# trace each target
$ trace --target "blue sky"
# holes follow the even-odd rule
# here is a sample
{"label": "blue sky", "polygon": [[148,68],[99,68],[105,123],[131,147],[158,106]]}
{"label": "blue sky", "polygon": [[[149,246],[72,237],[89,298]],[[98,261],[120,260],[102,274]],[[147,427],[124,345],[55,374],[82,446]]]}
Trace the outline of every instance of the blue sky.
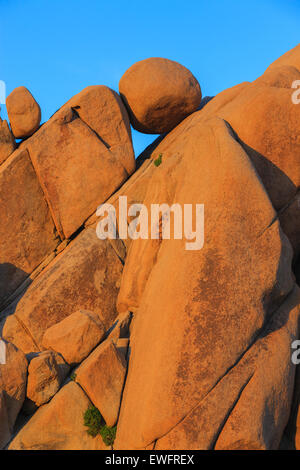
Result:
{"label": "blue sky", "polygon": [[[211,96],[229,87],[246,80],[250,81],[258,77],[272,61],[300,42],[300,0],[252,0],[248,2],[240,0],[152,0],[148,2],[133,0],[85,0],[0,0],[0,80],[5,80],[8,94],[17,86],[27,86],[42,107],[42,122],[46,121],[58,108],[72,96],[88,85],[103,84],[117,90],[120,77],[134,62],[149,57],[165,57],[179,62],[189,68],[199,81],[203,95]],[[133,131],[134,144],[137,156],[155,137]],[[6,119],[6,108],[2,106],[1,117]]]}

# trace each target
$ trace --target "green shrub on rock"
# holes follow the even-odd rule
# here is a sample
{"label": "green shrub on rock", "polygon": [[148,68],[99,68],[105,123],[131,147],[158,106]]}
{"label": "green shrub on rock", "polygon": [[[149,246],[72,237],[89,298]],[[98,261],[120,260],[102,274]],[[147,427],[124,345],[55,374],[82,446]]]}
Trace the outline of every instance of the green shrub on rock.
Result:
{"label": "green shrub on rock", "polygon": [[102,416],[99,410],[95,406],[91,406],[84,412],[84,425],[88,428],[87,432],[90,436],[95,437],[100,434],[106,446],[112,446],[114,442],[116,434],[117,426],[110,427],[106,425]]}
{"label": "green shrub on rock", "polygon": [[104,443],[108,446],[112,446],[114,442],[116,435],[117,426],[111,427],[106,426],[108,425],[103,425],[100,430],[100,434],[102,438]]}
{"label": "green shrub on rock", "polygon": [[87,433],[91,436],[94,437],[100,432],[101,426],[103,426],[103,419],[98,409],[95,406],[91,406],[85,411],[84,416],[84,425],[88,427]]}

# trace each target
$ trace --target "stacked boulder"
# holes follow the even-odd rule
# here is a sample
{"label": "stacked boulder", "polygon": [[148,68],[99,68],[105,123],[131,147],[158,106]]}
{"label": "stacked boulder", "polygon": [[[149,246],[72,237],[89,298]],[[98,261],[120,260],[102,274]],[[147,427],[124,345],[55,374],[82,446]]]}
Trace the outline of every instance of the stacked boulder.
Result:
{"label": "stacked boulder", "polygon": [[[22,366],[23,393],[14,398],[20,405],[11,413],[6,387],[1,385],[1,447],[7,444],[14,431],[14,425],[20,411],[26,415],[31,415],[37,408],[45,406],[60,389],[68,378],[69,371],[74,365],[68,356],[43,343],[44,333],[65,319],[75,322],[78,338],[76,363],[81,362],[102,339],[117,315],[116,302],[123,265],[116,248],[107,240],[99,240],[90,221],[99,204],[103,203],[135,170],[135,161],[128,115],[120,96],[106,86],[94,86],[87,88],[70,100],[47,122],[40,126],[41,114],[39,106],[29,91],[24,87],[16,88],[7,99],[7,109],[12,132],[5,121],[1,121],[0,134],[0,199],[2,210],[0,229],[1,244],[0,253],[0,337],[12,348],[27,356],[28,367]],[[0,366],[0,376],[13,367],[8,353],[6,363]],[[86,353],[81,348],[87,333],[90,342],[84,346]],[[68,339],[62,339],[66,349]],[[23,140],[16,145],[15,138]],[[98,313],[81,313],[86,312],[101,312],[101,319]]]}
{"label": "stacked boulder", "polygon": [[[300,228],[299,199],[300,175],[299,108],[292,101],[291,81],[300,78],[300,50],[299,46],[274,64],[256,82],[240,84],[201,104],[201,91],[197,80],[184,66],[165,59],[151,58],[133,65],[120,80],[119,95],[106,87],[89,87],[66,103],[50,120],[38,129],[21,123],[31,121],[27,117],[19,122],[24,141],[0,166],[0,196],[4,208],[2,259],[3,271],[0,275],[2,334],[8,349],[8,362],[0,367],[0,444],[11,449],[106,449],[112,446],[116,449],[274,449],[281,447],[299,447],[299,373],[291,359],[292,345],[299,338],[300,292],[294,273],[299,277]],[[185,250],[186,240],[170,239],[98,240],[95,230],[95,208],[105,200],[118,209],[119,196],[127,196],[128,204],[143,203],[148,208],[154,203],[205,204],[205,238],[202,250]],[[135,169],[129,122],[138,130],[148,133],[165,133],[138,158],[138,170],[129,178]],[[100,415],[106,432],[115,438],[100,440],[100,423],[87,434],[88,412]],[[3,235],[13,216],[17,227],[13,243]],[[22,202],[18,196],[18,185],[8,192],[16,177],[22,184]],[[9,372],[18,363],[11,376],[18,387],[12,386]],[[16,105],[15,120],[20,117]]]}

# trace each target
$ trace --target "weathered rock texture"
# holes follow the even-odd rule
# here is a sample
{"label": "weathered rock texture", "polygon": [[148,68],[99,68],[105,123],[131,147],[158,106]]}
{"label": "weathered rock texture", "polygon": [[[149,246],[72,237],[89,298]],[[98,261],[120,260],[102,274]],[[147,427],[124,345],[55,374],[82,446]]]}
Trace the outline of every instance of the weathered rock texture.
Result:
{"label": "weathered rock texture", "polygon": [[44,351],[32,359],[29,365],[28,370],[27,392],[26,394],[28,398],[38,406],[40,406],[46,403],[57,393],[69,371],[69,367],[65,362],[60,355],[52,351]]}
{"label": "weathered rock texture", "polygon": [[99,314],[84,310],[78,310],[60,322],[47,329],[43,337],[42,344],[45,349],[50,349],[60,353],[69,364],[74,364],[82,362],[99,343],[103,338],[105,334],[105,328]]}
{"label": "weathered rock texture", "polygon": [[16,150],[0,167],[0,203],[1,207],[0,230],[0,305],[47,256],[57,246],[58,242],[55,232],[55,227],[42,191],[28,154],[26,150]]}
{"label": "weathered rock texture", "polygon": [[41,111],[40,107],[32,95],[26,87],[21,86],[15,89],[7,96],[6,105],[8,115],[14,137],[22,139],[30,136],[38,129],[41,119]]}
{"label": "weathered rock texture", "polygon": [[[26,143],[29,153],[50,207],[58,230],[61,236],[67,238],[75,232],[96,209],[98,205],[104,202],[128,177],[134,171],[135,165],[130,136],[127,133],[127,142],[120,141],[116,143],[117,137],[113,136],[115,144],[111,147],[90,127],[80,118],[76,109],[65,106],[58,112]],[[106,106],[114,104],[107,101]],[[121,139],[125,139],[124,134]]]}
{"label": "weathered rock texture", "polygon": [[[128,177],[136,169],[129,120],[125,107],[119,95],[105,86],[94,86],[86,89],[74,97],[34,134],[23,142],[14,153],[15,142],[6,122],[0,120],[0,200],[2,211],[0,226],[1,247],[0,252],[0,308],[2,309],[30,284],[30,280],[36,277],[63,248],[59,245],[62,240],[68,243],[68,239],[82,229],[85,221],[94,213],[98,205],[104,202]],[[7,99],[7,108],[16,138],[22,135],[16,130],[18,125],[28,130],[26,136],[33,133],[39,125],[33,126],[39,107],[30,93],[23,86],[12,92]]]}
{"label": "weathered rock texture", "polygon": [[134,128],[144,133],[157,134],[169,131],[183,120],[187,116],[197,110],[201,101],[201,90],[198,82],[191,72],[183,66],[176,62],[162,58],[150,58],[136,63],[128,69],[122,77],[119,84],[119,91],[126,105],[130,115],[131,122]]}
{"label": "weathered rock texture", "polygon": [[[88,87],[68,102],[12,155],[4,152],[6,160],[0,167],[0,199],[5,210],[0,226],[2,275],[0,281],[2,335],[10,344],[7,364],[0,367],[0,446],[5,446],[15,431],[14,424],[20,409],[30,415],[35,411],[31,404],[42,405],[13,439],[10,449],[104,449],[101,437],[91,438],[84,427],[83,414],[92,404],[98,408],[108,426],[118,426],[114,449],[262,449],[299,448],[299,372],[291,358],[293,341],[299,338],[300,310],[300,228],[299,198],[300,174],[299,106],[292,103],[291,83],[300,78],[300,49],[299,45],[270,66],[264,74],[252,83],[245,82],[200,103],[201,91],[196,79],[183,66],[164,59],[150,59],[137,63],[127,71],[120,81],[120,91],[128,108],[133,126],[144,132],[171,132],[160,137],[138,157],[136,173],[123,184],[135,168],[128,115],[121,98],[109,88],[101,86]],[[163,239],[162,215],[157,227],[158,239],[98,240],[95,231],[95,208],[106,200],[117,209],[117,231],[121,235],[134,218],[130,216],[123,222],[119,216],[120,196],[126,196],[128,205],[143,202],[150,212],[151,204],[192,204],[195,231],[195,204],[204,204],[204,245],[201,239],[195,250],[187,249],[186,231],[182,239]],[[73,367],[70,384],[62,385],[68,367],[58,353]],[[24,402],[27,378],[27,362],[22,352],[30,354],[27,396],[32,400]],[[198,237],[203,228],[199,220]]]}
{"label": "weathered rock texture", "polygon": [[27,290],[20,300],[7,309],[7,315],[11,310],[15,313],[7,317],[3,329],[3,337],[15,344],[26,353],[43,350],[42,341],[47,329],[71,315],[75,310],[82,309],[99,312],[106,328],[110,326],[117,314],[115,304],[120,284],[121,275],[123,266],[108,240],[99,240],[96,235],[95,229],[91,227],[85,230],[58,256],[50,264]]}
{"label": "weathered rock texture", "polygon": [[[119,309],[136,310],[136,317],[130,342],[131,350],[129,369],[118,427],[116,449],[144,448],[157,440],[157,448],[177,449],[188,448],[276,448],[287,423],[292,396],[294,368],[289,355],[291,341],[297,336],[300,298],[291,271],[292,249],[278,222],[270,200],[250,160],[224,121],[215,118],[202,124],[200,116],[185,123],[184,131],[178,126],[155,150],[163,154],[163,163],[156,170],[144,202],[147,206],[158,201],[186,203],[205,202],[205,243],[201,251],[186,251],[184,247],[185,240],[137,240],[132,243],[124,271],[119,298]],[[257,396],[256,412],[246,415],[246,409],[253,410],[253,396]],[[219,400],[220,410],[216,411],[215,394],[220,390]],[[237,375],[237,385],[232,387],[231,375]],[[271,364],[278,364],[276,371]],[[133,262],[139,256],[138,265]],[[231,187],[235,188],[233,197]]]}
{"label": "weathered rock texture", "polygon": [[6,343],[6,357],[5,364],[0,364],[0,448],[3,448],[7,443],[12,435],[16,419],[25,399],[27,378],[27,370],[28,364],[25,355],[12,344],[10,343]]}
{"label": "weathered rock texture", "polygon": [[82,364],[76,371],[76,380],[85,391],[93,403],[99,410],[105,421],[108,426],[114,426],[117,421],[123,387],[126,371],[126,362],[123,354],[119,352],[111,340],[107,340],[99,346],[93,352]]}
{"label": "weathered rock texture", "polygon": [[87,434],[86,429],[83,423],[83,414],[91,404],[88,398],[79,386],[72,381],[60,390],[51,402],[41,407],[21,430],[9,446],[10,450],[102,450],[106,449],[100,437],[93,438]]}

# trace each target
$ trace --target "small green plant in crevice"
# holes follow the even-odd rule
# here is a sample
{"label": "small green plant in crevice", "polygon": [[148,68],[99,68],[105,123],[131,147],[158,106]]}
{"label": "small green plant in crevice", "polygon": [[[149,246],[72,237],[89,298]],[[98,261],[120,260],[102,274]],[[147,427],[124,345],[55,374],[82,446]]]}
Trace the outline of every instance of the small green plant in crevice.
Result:
{"label": "small green plant in crevice", "polygon": [[88,428],[87,432],[90,436],[94,437],[100,433],[100,428],[104,425],[102,416],[98,409],[94,406],[91,406],[85,411],[84,416],[84,425]]}
{"label": "small green plant in crevice", "polygon": [[161,165],[162,161],[162,154],[159,154],[158,158],[154,160],[154,165],[157,167]]}
{"label": "small green plant in crevice", "polygon": [[114,442],[116,434],[117,426],[110,427],[106,425],[104,420],[100,412],[96,407],[91,405],[84,413],[84,425],[88,428],[87,432],[91,437],[96,437],[99,433],[102,439],[106,446],[112,446]]}
{"label": "small green plant in crevice", "polygon": [[74,372],[70,375],[70,379],[73,381],[77,380],[76,379],[76,373]]}
{"label": "small green plant in crevice", "polygon": [[106,426],[108,425],[103,425],[100,430],[100,434],[103,440],[104,444],[108,446],[112,446],[114,442],[116,435],[117,426],[111,427]]}

